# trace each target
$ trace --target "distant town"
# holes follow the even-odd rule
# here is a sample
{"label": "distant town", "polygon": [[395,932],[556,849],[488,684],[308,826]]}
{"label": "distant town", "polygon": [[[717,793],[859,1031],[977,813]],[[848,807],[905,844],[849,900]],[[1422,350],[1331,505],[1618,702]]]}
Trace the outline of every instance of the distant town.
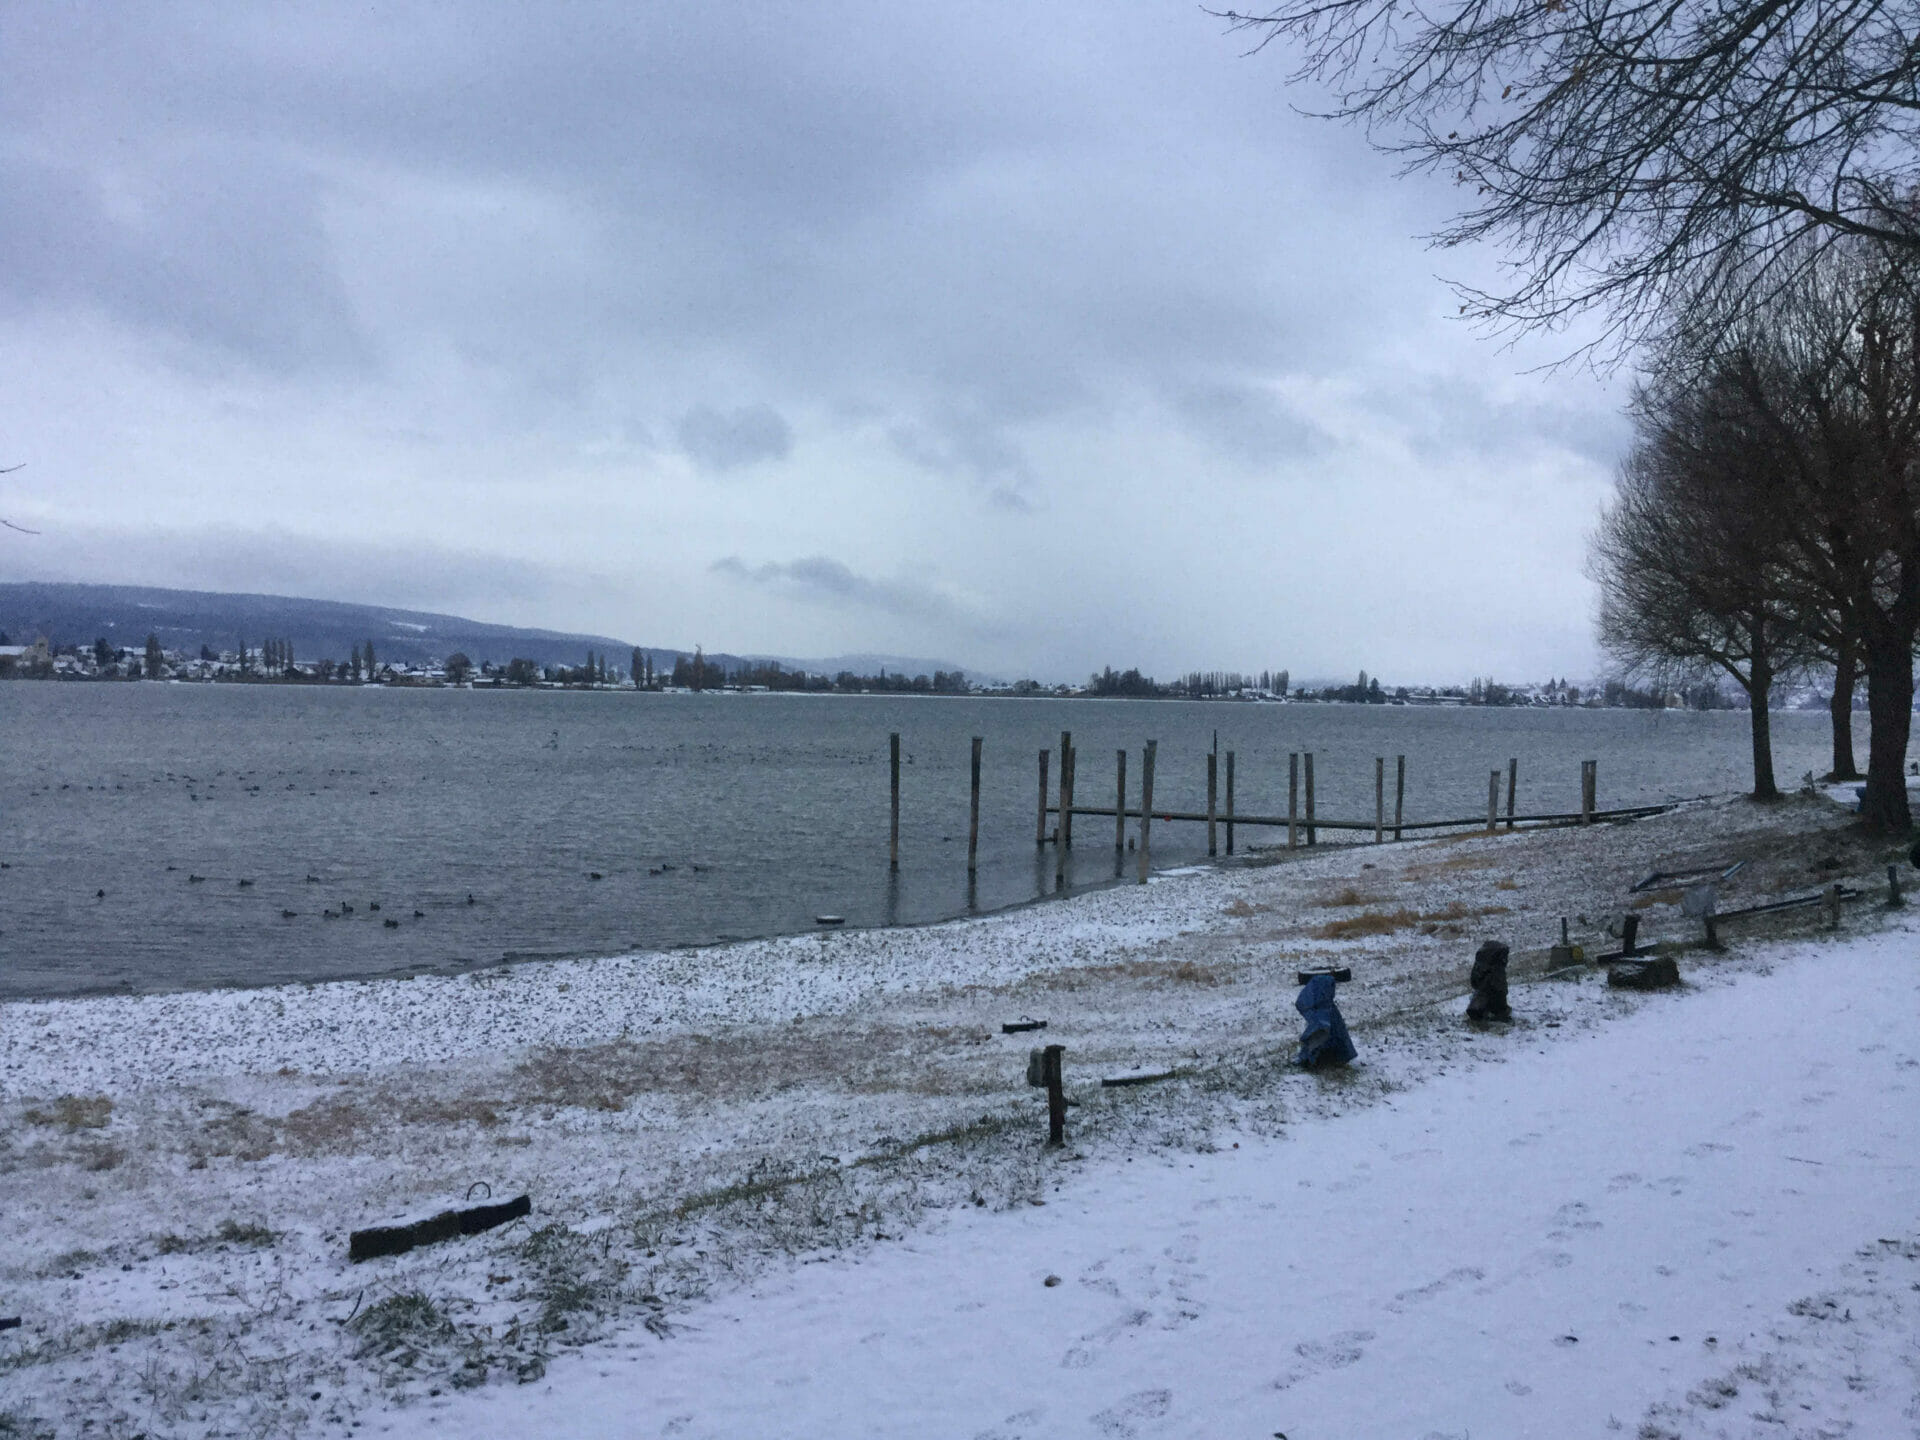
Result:
{"label": "distant town", "polygon": [[624,667],[589,649],[578,666],[543,664],[527,658],[476,661],[461,651],[428,660],[383,660],[373,640],[351,646],[348,658],[300,658],[286,640],[268,639],[219,652],[203,644],[195,654],[163,647],[154,635],[137,651],[97,637],[91,644],[54,642],[43,636],[23,645],[0,631],[0,679],[82,682],[164,681],[168,682],[635,691],[659,693],[832,693],[1165,699],[1276,703],[1336,703],[1417,706],[1508,706],[1709,710],[1742,708],[1742,698],[1709,683],[1662,693],[1608,680],[1581,686],[1559,679],[1531,684],[1506,684],[1487,678],[1450,686],[1390,686],[1362,671],[1352,684],[1292,685],[1288,670],[1193,672],[1163,683],[1136,670],[1103,669],[1082,684],[975,680],[958,670],[935,670],[932,674],[813,672],[772,662],[715,663],[699,651],[677,655],[670,668],[659,668],[646,650],[634,649]]}

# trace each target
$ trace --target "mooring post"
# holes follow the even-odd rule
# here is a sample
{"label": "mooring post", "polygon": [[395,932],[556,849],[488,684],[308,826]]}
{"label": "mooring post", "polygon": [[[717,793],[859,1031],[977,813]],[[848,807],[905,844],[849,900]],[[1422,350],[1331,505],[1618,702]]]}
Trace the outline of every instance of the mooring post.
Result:
{"label": "mooring post", "polygon": [[1314,756],[1313,752],[1304,752],[1305,811],[1306,819],[1306,844],[1311,847],[1317,844],[1317,834],[1315,824],[1315,799]]}
{"label": "mooring post", "polygon": [[890,853],[890,871],[898,871],[900,818],[900,734],[894,731],[890,737],[891,804]]}
{"label": "mooring post", "polygon": [[1406,758],[1403,753],[1397,757],[1396,770],[1396,785],[1394,815],[1395,819],[1394,837],[1397,842],[1402,839],[1403,809],[1406,769]]}
{"label": "mooring post", "polygon": [[1375,819],[1374,844],[1383,843],[1384,837],[1384,757],[1376,757],[1375,792]]}
{"label": "mooring post", "polygon": [[967,869],[970,877],[977,872],[977,851],[978,841],[983,737],[976,736],[971,739],[971,768],[970,815]]}
{"label": "mooring post", "polygon": [[1581,787],[1580,824],[1590,826],[1596,805],[1597,777],[1597,762],[1593,760],[1582,761]]}
{"label": "mooring post", "polygon": [[1495,770],[1490,773],[1486,818],[1486,830],[1490,835],[1496,831],[1500,783],[1500,772]]}
{"label": "mooring post", "polygon": [[1299,754],[1295,752],[1289,754],[1289,778],[1287,844],[1290,849],[1298,847],[1297,830],[1299,791]]}
{"label": "mooring post", "polygon": [[1046,822],[1049,758],[1049,751],[1043,747],[1038,753],[1038,814],[1036,836],[1036,848],[1044,847],[1047,841],[1047,826]]}
{"label": "mooring post", "polygon": [[1043,1076],[1048,1098],[1049,1136],[1047,1144],[1053,1147],[1063,1146],[1066,1109],[1064,1093],[1062,1066],[1063,1045],[1053,1044],[1045,1047],[1043,1054]]}
{"label": "mooring post", "polygon": [[1143,750],[1141,818],[1138,860],[1138,883],[1147,884],[1150,868],[1150,828],[1157,741],[1148,740]]}
{"label": "mooring post", "polygon": [[1127,751],[1123,748],[1116,751],[1115,853],[1124,853],[1125,839],[1126,784]]}
{"label": "mooring post", "polygon": [[1226,754],[1225,796],[1226,809],[1225,824],[1226,852],[1231,857],[1235,852],[1235,752],[1230,750]]}
{"label": "mooring post", "polygon": [[1059,801],[1057,818],[1056,845],[1063,851],[1071,846],[1071,732],[1062,730],[1059,749],[1060,763],[1058,786]]}
{"label": "mooring post", "polygon": [[1216,815],[1218,756],[1210,752],[1207,757],[1206,768],[1206,812],[1208,854],[1211,858],[1217,854],[1216,829]]}
{"label": "mooring post", "polygon": [[1507,782],[1506,815],[1506,828],[1511,832],[1515,827],[1515,812],[1517,781],[1517,756],[1509,759]]}

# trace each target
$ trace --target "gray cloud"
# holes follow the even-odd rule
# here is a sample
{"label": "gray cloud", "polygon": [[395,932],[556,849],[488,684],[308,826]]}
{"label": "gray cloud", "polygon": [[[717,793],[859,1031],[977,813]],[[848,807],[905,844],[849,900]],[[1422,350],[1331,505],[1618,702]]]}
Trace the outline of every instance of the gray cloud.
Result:
{"label": "gray cloud", "polygon": [[727,556],[711,564],[710,572],[733,582],[802,602],[876,613],[891,618],[933,623],[976,638],[1000,636],[1003,628],[961,601],[924,583],[908,580],[880,580],[858,575],[843,563],[825,556],[812,556],[789,562],[766,562],[752,567],[737,556]]}
{"label": "gray cloud", "polygon": [[704,404],[695,406],[680,418],[674,432],[683,451],[703,469],[718,474],[760,462],[787,458],[793,447],[793,433],[787,421],[770,406],[759,404],[724,412]]}
{"label": "gray cloud", "polygon": [[[179,541],[169,552],[92,547],[77,578],[232,583],[378,587],[385,602],[469,608],[488,593],[526,622],[592,627],[786,654],[886,647],[910,624],[918,647],[1019,671],[1044,662],[1074,675],[1107,658],[1169,672],[1195,664],[1343,669],[1372,617],[1346,608],[1306,617],[1289,597],[1332,590],[1357,562],[1342,536],[1401,546],[1410,594],[1429,576],[1422,498],[1471,469],[1511,550],[1569,553],[1611,459],[1613,397],[1584,377],[1500,386],[1523,363],[1440,319],[1453,305],[1415,242],[1453,204],[1443,185],[1397,181],[1356,135],[1291,114],[1276,57],[1255,58],[1193,8],[1099,4],[680,9],[584,0],[558,7],[278,7],[270,24],[243,9],[19,1],[0,9],[0,53],[21,57],[0,97],[0,390],[13,400],[0,458],[33,461],[17,492],[38,527],[80,534],[105,514]],[[1405,604],[1431,631],[1399,625],[1408,653],[1445,674],[1485,672],[1557,652],[1590,596],[1565,565],[1503,633],[1466,640],[1469,601]],[[187,538],[195,515],[317,558],[285,579]],[[1293,549],[1230,587],[1211,585],[1222,532],[1268,537],[1283,513]],[[868,579],[832,561],[710,569],[714,533],[745,554],[881,556],[917,582]],[[1146,580],[1066,555],[1040,513],[1068,521],[1089,556],[1153,550]],[[674,450],[711,476],[753,468],[769,485],[690,484]],[[960,590],[1049,626],[993,629]],[[394,533],[391,564],[339,536]],[[573,568],[618,579],[593,592],[560,581]],[[421,535],[444,563],[406,563]]]}

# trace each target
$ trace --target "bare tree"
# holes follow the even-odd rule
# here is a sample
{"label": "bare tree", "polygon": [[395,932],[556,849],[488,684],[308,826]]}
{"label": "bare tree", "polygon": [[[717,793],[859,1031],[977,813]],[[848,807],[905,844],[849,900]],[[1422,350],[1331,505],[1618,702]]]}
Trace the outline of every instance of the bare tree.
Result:
{"label": "bare tree", "polygon": [[1331,90],[1331,116],[1361,121],[1379,148],[1454,180],[1470,202],[1435,239],[1446,246],[1492,238],[1510,247],[1512,286],[1499,294],[1464,289],[1462,311],[1518,327],[1554,324],[1581,310],[1605,309],[1614,341],[1639,338],[1675,305],[1713,284],[1755,300],[1792,281],[1822,244],[1847,235],[1920,251],[1920,217],[1911,201],[1920,178],[1920,13],[1913,0],[1671,0],[1469,0],[1430,9],[1404,0],[1283,0],[1267,13],[1226,12],[1223,18],[1258,37],[1256,49],[1284,39],[1299,49],[1294,77]]}
{"label": "bare tree", "polygon": [[1787,489],[1762,436],[1698,392],[1645,390],[1635,400],[1636,441],[1618,476],[1615,496],[1593,537],[1589,568],[1601,591],[1600,636],[1604,647],[1630,671],[1655,677],[1664,687],[1717,669],[1745,690],[1749,701],[1754,799],[1776,799],[1769,708],[1774,682],[1802,659],[1794,612],[1781,583],[1783,536],[1775,511]]}

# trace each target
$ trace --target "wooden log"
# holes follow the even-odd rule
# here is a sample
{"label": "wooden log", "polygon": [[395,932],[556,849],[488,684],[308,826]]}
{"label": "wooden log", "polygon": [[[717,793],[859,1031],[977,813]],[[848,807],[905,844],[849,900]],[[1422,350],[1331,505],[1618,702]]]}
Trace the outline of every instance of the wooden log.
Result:
{"label": "wooden log", "polygon": [[1150,831],[1153,797],[1153,788],[1157,742],[1151,739],[1145,743],[1142,768],[1142,790],[1140,832],[1138,859],[1138,883],[1147,884],[1150,871]]}
{"label": "wooden log", "polygon": [[1225,827],[1226,853],[1231,857],[1235,852],[1235,752],[1230,750],[1226,755],[1225,790]]}
{"label": "wooden log", "polygon": [[1209,752],[1206,762],[1206,800],[1207,852],[1210,858],[1217,855],[1217,755]]}
{"label": "wooden log", "polygon": [[1289,849],[1298,847],[1297,826],[1299,791],[1299,754],[1295,752],[1289,754],[1289,789],[1287,827],[1287,844]]}
{"label": "wooden log", "polygon": [[1676,962],[1668,956],[1648,959],[1620,961],[1608,967],[1608,984],[1613,987],[1646,990],[1672,987],[1680,983]]}
{"label": "wooden log", "polygon": [[354,1263],[382,1256],[403,1253],[417,1247],[461,1236],[479,1233],[531,1213],[530,1195],[522,1195],[510,1201],[442,1211],[434,1216],[404,1225],[372,1227],[350,1233],[349,1260]]}
{"label": "wooden log", "polygon": [[1406,768],[1406,758],[1403,754],[1396,757],[1396,784],[1394,814],[1394,837],[1396,841],[1402,840],[1404,799]]}
{"label": "wooden log", "polygon": [[1317,845],[1317,834],[1315,824],[1315,793],[1314,756],[1313,752],[1305,752],[1304,757],[1305,812],[1306,818],[1306,842],[1309,847]]}
{"label": "wooden log", "polygon": [[1027,1032],[1047,1028],[1048,1022],[1044,1020],[1033,1020],[1029,1019],[1015,1022],[1004,1022],[1001,1028],[1003,1034],[1011,1034]]}
{"label": "wooden log", "polygon": [[1177,1070],[1166,1070],[1158,1072],[1103,1077],[1100,1084],[1104,1088],[1116,1088],[1136,1086],[1177,1078],[1181,1072]]}
{"label": "wooden log", "polygon": [[1486,821],[1486,830],[1490,835],[1496,831],[1500,783],[1500,773],[1496,770],[1490,773]]}
{"label": "wooden log", "polygon": [[1115,853],[1123,853],[1125,844],[1126,789],[1127,751],[1123,748],[1116,751]]}
{"label": "wooden log", "polygon": [[890,846],[890,870],[898,872],[899,864],[900,794],[900,737],[898,731],[890,735],[891,807]]}
{"label": "wooden log", "polygon": [[1296,983],[1304,987],[1312,979],[1319,975],[1329,975],[1338,983],[1346,983],[1351,981],[1352,975],[1349,967],[1330,967],[1296,972]]}
{"label": "wooden log", "polygon": [[1384,757],[1376,757],[1374,842],[1379,845],[1384,839]]}
{"label": "wooden log", "polygon": [[1515,828],[1515,812],[1517,781],[1517,756],[1509,759],[1507,783],[1506,816],[1506,828],[1510,831]]}
{"label": "wooden log", "polygon": [[983,737],[976,736],[971,739],[970,788],[970,813],[967,870],[970,877],[977,873],[977,853],[978,845]]}
{"label": "wooden log", "polygon": [[1036,848],[1044,847],[1047,841],[1048,787],[1049,751],[1043,747],[1038,753],[1039,792],[1036,837]]}

